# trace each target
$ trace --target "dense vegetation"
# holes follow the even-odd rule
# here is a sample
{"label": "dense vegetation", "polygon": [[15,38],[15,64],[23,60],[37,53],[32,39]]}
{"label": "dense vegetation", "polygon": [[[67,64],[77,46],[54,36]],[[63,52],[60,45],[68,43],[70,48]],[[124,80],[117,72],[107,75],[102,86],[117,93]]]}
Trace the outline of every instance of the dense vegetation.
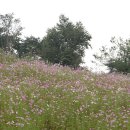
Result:
{"label": "dense vegetation", "polygon": [[[0,130],[67,130],[130,130],[130,77],[127,75],[123,75],[114,73],[106,74],[94,74],[84,68],[80,68],[79,65],[83,62],[82,59],[85,50],[90,46],[89,42],[91,38],[90,34],[85,30],[81,22],[74,24],[67,18],[63,15],[60,16],[59,23],[53,28],[48,30],[47,35],[42,40],[33,36],[21,38],[21,32],[23,28],[21,27],[19,19],[14,19],[13,14],[8,14],[4,15],[0,15],[0,48],[3,50],[0,50]],[[118,46],[114,46],[107,52],[106,48],[101,49],[101,56],[95,55],[96,58],[105,59],[104,64],[108,66],[112,72],[121,72],[128,73],[130,64],[130,41],[125,41],[116,42],[113,38],[113,42]],[[112,53],[116,52],[116,54]],[[46,64],[51,63],[53,64]]]}
{"label": "dense vegetation", "polygon": [[58,65],[48,65],[41,61],[33,61],[21,60],[17,59],[13,56],[8,56],[0,52],[0,130],[65,130],[129,130],[130,128],[130,77],[122,75],[116,74],[102,74],[100,75],[94,74],[86,70],[76,69],[78,70],[73,70],[67,67],[63,67]]}

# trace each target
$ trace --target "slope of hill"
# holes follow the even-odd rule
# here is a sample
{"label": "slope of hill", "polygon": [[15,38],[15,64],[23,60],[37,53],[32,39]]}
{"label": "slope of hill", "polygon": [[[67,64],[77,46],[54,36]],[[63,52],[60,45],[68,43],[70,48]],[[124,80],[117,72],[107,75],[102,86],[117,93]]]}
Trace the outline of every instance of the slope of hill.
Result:
{"label": "slope of hill", "polygon": [[17,60],[14,58],[1,55],[0,60],[0,130],[129,130],[130,128],[130,78],[126,76],[117,74],[107,74],[97,75],[85,70],[72,70],[69,68],[56,65],[47,65],[41,61],[35,61]]}

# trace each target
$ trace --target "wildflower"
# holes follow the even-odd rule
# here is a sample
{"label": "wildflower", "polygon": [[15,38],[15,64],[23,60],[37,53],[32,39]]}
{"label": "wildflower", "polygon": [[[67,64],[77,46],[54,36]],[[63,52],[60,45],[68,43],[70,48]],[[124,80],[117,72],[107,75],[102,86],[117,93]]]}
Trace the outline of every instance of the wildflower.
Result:
{"label": "wildflower", "polygon": [[26,95],[22,95],[21,97],[23,101],[26,101],[27,99]]}

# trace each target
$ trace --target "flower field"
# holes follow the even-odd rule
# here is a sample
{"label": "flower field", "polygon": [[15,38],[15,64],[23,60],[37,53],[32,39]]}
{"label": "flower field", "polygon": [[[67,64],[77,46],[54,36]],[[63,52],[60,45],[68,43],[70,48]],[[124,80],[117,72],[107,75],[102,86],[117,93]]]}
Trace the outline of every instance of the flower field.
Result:
{"label": "flower field", "polygon": [[18,60],[1,55],[0,56],[0,130],[130,130],[130,77],[124,75],[116,74],[94,74],[86,70],[73,70],[69,68],[56,65],[47,65],[41,61],[36,61]]}

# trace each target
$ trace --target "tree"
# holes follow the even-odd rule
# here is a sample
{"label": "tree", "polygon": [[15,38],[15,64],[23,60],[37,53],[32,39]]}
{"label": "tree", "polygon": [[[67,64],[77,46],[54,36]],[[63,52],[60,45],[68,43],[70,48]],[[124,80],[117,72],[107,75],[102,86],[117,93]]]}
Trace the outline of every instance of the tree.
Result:
{"label": "tree", "polygon": [[41,48],[40,44],[41,42],[39,38],[35,38],[34,36],[29,36],[31,37],[26,37],[25,39],[20,42],[22,43],[17,43],[19,44],[15,45],[15,49],[16,49],[18,54],[20,58],[23,57],[28,56],[32,57],[39,56],[40,50],[40,46]]}
{"label": "tree", "polygon": [[114,37],[111,39],[112,47],[108,48],[103,46],[102,49],[100,49],[101,54],[99,55],[95,54],[97,55],[94,55],[95,58],[99,60],[105,65],[109,68],[110,72],[121,72],[127,74],[125,73],[130,73],[130,41],[129,39],[124,41],[122,38],[117,39]]}
{"label": "tree", "polygon": [[56,64],[66,65],[72,67],[78,67],[80,63],[82,63],[83,62],[82,57],[83,57],[85,53],[85,49],[86,49],[90,46],[89,41],[91,40],[91,36],[85,29],[81,22],[76,22],[78,23],[74,24],[68,20],[70,19],[68,18],[63,15],[62,14],[59,18],[59,22],[56,26],[52,28],[47,31],[47,35],[43,38],[42,42],[41,55],[42,59],[43,59],[47,62],[54,63],[52,64],[58,63]]}
{"label": "tree", "polygon": [[23,29],[20,24],[20,20],[19,19],[15,19],[14,16],[14,14],[12,13],[10,14],[0,15],[0,47],[6,51],[7,52],[12,51],[13,49],[13,47],[16,41],[17,43],[20,38],[19,37],[21,34],[22,29]]}

